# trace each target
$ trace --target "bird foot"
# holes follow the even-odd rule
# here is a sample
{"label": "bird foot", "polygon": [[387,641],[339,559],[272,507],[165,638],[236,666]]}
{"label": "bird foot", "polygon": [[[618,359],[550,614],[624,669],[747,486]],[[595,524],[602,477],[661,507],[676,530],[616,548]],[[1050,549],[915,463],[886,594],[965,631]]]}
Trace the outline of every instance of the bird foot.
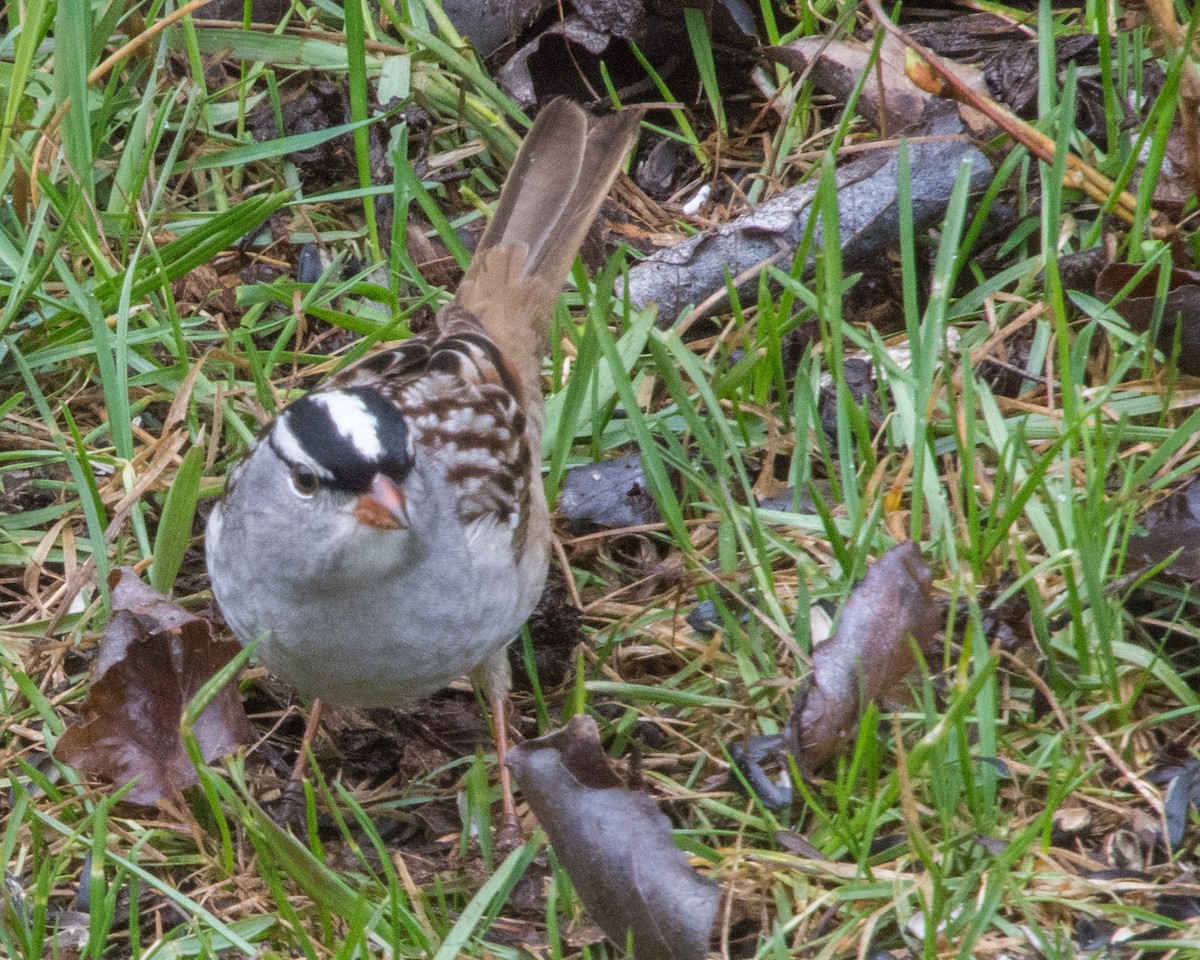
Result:
{"label": "bird foot", "polygon": [[507,815],[502,816],[500,825],[493,838],[493,845],[495,850],[502,855],[506,855],[526,842],[525,832],[514,813],[511,817]]}

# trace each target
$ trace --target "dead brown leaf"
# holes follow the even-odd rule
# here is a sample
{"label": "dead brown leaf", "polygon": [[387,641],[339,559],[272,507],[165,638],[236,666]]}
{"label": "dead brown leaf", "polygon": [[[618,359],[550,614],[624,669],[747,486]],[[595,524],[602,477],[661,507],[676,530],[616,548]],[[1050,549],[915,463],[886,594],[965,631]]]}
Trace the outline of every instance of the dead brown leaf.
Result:
{"label": "dead brown leaf", "polygon": [[[1025,120],[1035,120],[1038,114],[1037,100],[1042,53],[1035,33],[1026,26],[992,13],[977,13],[912,25],[907,29],[911,37],[940,56],[962,64],[981,64],[987,93]],[[1108,150],[1103,87],[1092,69],[1099,63],[1099,42],[1096,36],[1086,33],[1057,36],[1053,53],[1058,83],[1065,82],[1066,73],[1073,65],[1077,70],[1076,127],[1103,150]],[[1129,105],[1117,103],[1126,113],[1122,120],[1133,120]],[[1148,76],[1142,82],[1150,86],[1154,82]]]}
{"label": "dead brown leaf", "polygon": [[940,624],[940,614],[932,598],[932,575],[922,560],[916,543],[909,541],[892,548],[877,561],[851,593],[834,636],[814,647],[813,670],[808,688],[800,694],[788,724],[786,741],[802,769],[812,771],[842,751],[853,741],[862,712],[869,703],[877,702],[905,679],[915,665],[909,637],[923,648],[928,648]]}
{"label": "dead brown leaf", "polygon": [[[214,641],[209,623],[189,613],[142,582],[132,568],[124,567],[111,573],[112,615],[106,628],[82,711],[83,722],[66,730],[55,750],[58,759],[88,774],[122,785],[138,779],[125,798],[132,802],[149,805],[173,796],[198,782],[179,729],[183,710],[199,689],[241,650],[235,641]],[[236,685],[224,687],[203,711],[192,729],[206,761],[231,752],[246,739],[247,723]]]}
{"label": "dead brown leaf", "polygon": [[609,766],[593,718],[577,714],[563,730],[511,748],[507,761],[521,788],[522,794],[542,825],[588,912],[612,940],[623,947],[628,935],[632,935],[634,960],[699,960],[707,955],[721,896],[719,888],[699,875],[672,839],[670,822],[648,795],[626,789]]}

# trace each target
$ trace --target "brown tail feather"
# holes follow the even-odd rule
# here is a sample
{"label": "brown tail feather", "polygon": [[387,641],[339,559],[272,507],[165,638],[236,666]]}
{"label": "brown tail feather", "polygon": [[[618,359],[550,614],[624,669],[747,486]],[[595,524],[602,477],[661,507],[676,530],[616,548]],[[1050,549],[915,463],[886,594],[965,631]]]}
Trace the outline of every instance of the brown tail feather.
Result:
{"label": "brown tail feather", "polygon": [[591,117],[570,100],[556,99],[543,108],[525,139],[503,189],[499,204],[457,293],[456,304],[476,316],[505,359],[520,384],[526,401],[540,394],[538,379],[553,307],[567,275],[632,142],[644,111],[633,108],[601,118]]}

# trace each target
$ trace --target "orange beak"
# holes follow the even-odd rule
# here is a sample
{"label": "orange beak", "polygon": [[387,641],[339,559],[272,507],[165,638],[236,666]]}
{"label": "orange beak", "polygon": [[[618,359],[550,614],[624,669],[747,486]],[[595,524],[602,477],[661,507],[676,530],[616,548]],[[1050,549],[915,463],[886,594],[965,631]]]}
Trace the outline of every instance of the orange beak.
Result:
{"label": "orange beak", "polygon": [[409,524],[406,510],[407,506],[403,493],[391,479],[382,474],[377,474],[373,479],[370,491],[360,496],[355,506],[354,515],[360,523],[373,528],[383,530],[395,530],[408,528]]}

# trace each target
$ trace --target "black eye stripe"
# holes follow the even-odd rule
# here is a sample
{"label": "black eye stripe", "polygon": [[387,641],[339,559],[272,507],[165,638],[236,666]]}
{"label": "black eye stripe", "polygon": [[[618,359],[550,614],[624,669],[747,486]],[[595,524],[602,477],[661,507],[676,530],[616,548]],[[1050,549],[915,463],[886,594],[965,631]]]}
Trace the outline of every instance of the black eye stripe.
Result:
{"label": "black eye stripe", "polygon": [[[375,475],[382,473],[401,483],[412,467],[407,427],[403,416],[392,403],[371,388],[355,387],[325,394],[311,394],[293,403],[283,414],[283,425],[300,448],[315,464],[330,475],[329,486],[351,493],[365,493]],[[351,431],[335,419],[337,406],[328,402],[334,393],[361,401],[361,409],[354,411],[358,418]],[[284,445],[276,445],[277,452]]]}

